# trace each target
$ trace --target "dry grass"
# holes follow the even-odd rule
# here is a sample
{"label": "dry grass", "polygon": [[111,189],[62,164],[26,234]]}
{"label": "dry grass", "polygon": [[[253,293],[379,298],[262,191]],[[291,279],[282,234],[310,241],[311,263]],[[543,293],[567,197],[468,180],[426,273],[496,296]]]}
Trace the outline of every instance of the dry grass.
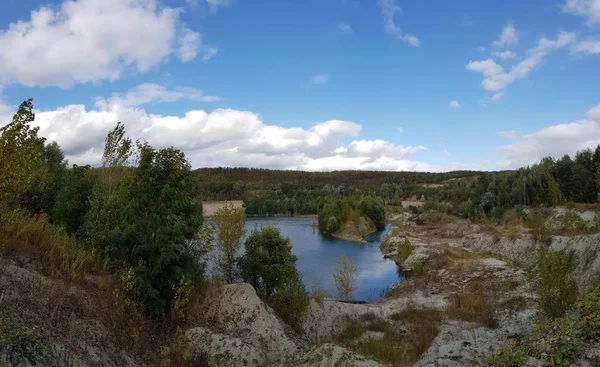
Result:
{"label": "dry grass", "polygon": [[[408,366],[413,364],[429,347],[437,335],[442,318],[441,312],[433,309],[410,308],[391,316],[396,322],[387,322],[372,314],[363,315],[359,320],[350,323],[346,329],[335,338],[336,341],[360,354],[386,364],[397,366]],[[381,339],[360,339],[366,331],[378,332],[383,334]],[[410,328],[411,332],[405,335],[400,327],[400,323]]]}
{"label": "dry grass", "polygon": [[494,316],[494,312],[493,305],[490,301],[490,294],[485,293],[484,286],[480,283],[474,283],[469,290],[461,293],[455,293],[450,296],[450,303],[445,313],[451,318],[478,323],[489,328],[496,328],[498,324]]}

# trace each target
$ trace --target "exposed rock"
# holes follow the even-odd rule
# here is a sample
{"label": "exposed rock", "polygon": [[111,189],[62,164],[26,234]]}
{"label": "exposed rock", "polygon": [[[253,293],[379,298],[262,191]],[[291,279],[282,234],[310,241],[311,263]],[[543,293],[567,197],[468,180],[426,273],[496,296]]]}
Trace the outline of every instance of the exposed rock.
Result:
{"label": "exposed rock", "polygon": [[305,367],[325,367],[342,366],[365,367],[378,367],[382,365],[377,362],[373,361],[347,350],[347,349],[328,343],[315,348],[304,355],[294,365]]}
{"label": "exposed rock", "polygon": [[453,320],[441,326],[438,335],[427,352],[422,355],[420,359],[413,367],[427,367],[431,366],[442,367],[473,367],[485,365],[489,357],[493,355],[495,351],[505,345],[511,336],[523,334],[527,332],[533,324],[536,313],[536,310],[527,310],[516,313],[508,314],[499,323],[500,327],[496,330],[478,326],[477,324]]}
{"label": "exposed rock", "polygon": [[[264,304],[257,295],[253,287],[248,284],[234,284],[222,287],[220,295],[212,298],[204,311],[205,325],[209,326],[214,333],[222,334],[229,337],[223,339],[223,350],[233,345],[234,341],[228,339],[233,338],[250,350],[260,351],[264,357],[274,362],[280,362],[297,352],[297,345],[286,335],[283,323],[278,319],[273,310]],[[216,349],[218,339],[211,338],[211,346],[214,342]],[[201,335],[207,340],[207,333],[204,329]]]}
{"label": "exposed rock", "polygon": [[257,347],[244,341],[243,339],[216,333],[212,333],[209,329],[198,327],[187,331],[186,336],[189,340],[195,353],[199,353],[208,357],[211,366],[235,366],[252,367],[258,365],[264,361],[265,357],[264,353]]}

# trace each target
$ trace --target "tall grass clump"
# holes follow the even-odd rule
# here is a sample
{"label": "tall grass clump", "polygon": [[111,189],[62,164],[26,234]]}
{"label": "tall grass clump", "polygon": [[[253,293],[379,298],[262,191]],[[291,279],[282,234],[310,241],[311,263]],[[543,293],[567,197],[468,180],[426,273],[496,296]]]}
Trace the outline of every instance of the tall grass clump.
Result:
{"label": "tall grass clump", "polygon": [[532,274],[534,278],[534,284],[540,298],[540,305],[546,316],[553,318],[562,316],[575,301],[577,298],[577,285],[575,281],[573,272],[577,264],[577,259],[574,252],[562,250],[558,251],[552,251],[542,248],[539,252],[535,268]]}

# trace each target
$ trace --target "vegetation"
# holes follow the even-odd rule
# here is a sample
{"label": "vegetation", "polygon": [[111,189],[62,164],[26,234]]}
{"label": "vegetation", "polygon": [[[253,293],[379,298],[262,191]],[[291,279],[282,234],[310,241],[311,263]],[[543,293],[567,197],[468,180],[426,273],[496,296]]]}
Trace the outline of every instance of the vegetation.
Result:
{"label": "vegetation", "polygon": [[223,279],[227,283],[232,283],[236,280],[237,270],[236,259],[242,244],[242,239],[245,234],[245,216],[244,211],[236,208],[232,205],[227,205],[217,210],[213,218],[213,226],[214,224],[217,240],[217,249],[219,252],[217,263]]}
{"label": "vegetation", "polygon": [[300,275],[295,266],[297,259],[292,253],[292,247],[289,238],[282,237],[278,228],[271,226],[254,229],[245,242],[245,253],[240,260],[240,265],[242,278],[256,289],[257,293],[271,305],[280,317],[295,329],[300,330],[309,303],[309,299]]}
{"label": "vegetation", "polygon": [[320,232],[325,235],[331,235],[338,231],[346,221],[352,221],[358,228],[360,225],[360,218],[364,217],[371,221],[376,229],[381,231],[385,226],[385,217],[383,203],[370,197],[365,197],[358,199],[342,199],[344,200],[329,199],[323,203],[318,212],[318,222]]}
{"label": "vegetation", "polygon": [[396,257],[397,262],[401,263],[403,262],[411,255],[414,250],[414,248],[411,243],[409,239],[405,239],[400,245],[398,245]]}
{"label": "vegetation", "polygon": [[338,294],[341,298],[346,300],[350,299],[352,292],[356,289],[358,278],[358,268],[347,255],[341,254],[337,260],[337,266],[332,272]]}
{"label": "vegetation", "polygon": [[[544,320],[522,339],[515,339],[512,344],[501,349],[489,360],[489,365],[499,367],[526,366],[528,358],[532,357],[540,360],[547,366],[562,366],[579,365],[586,344],[595,343],[600,333],[600,289],[596,288],[587,294],[579,301],[572,305],[566,315],[558,318]],[[597,363],[597,357],[593,357],[590,362]]]}
{"label": "vegetation", "polygon": [[534,277],[534,283],[536,290],[540,297],[540,304],[542,309],[547,317],[554,318],[562,316],[576,300],[577,296],[577,285],[575,281],[573,272],[576,266],[576,258],[574,252],[558,251],[552,251],[542,248],[539,251],[536,267],[533,273]]}

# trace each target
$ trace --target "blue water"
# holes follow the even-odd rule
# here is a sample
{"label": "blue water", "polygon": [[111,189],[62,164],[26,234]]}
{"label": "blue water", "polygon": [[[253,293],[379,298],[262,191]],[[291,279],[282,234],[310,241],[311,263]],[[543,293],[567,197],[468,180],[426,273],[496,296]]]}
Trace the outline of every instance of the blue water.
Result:
{"label": "blue water", "polygon": [[332,297],[336,297],[336,290],[331,272],[335,267],[338,256],[344,253],[357,265],[359,272],[357,288],[352,295],[353,300],[372,301],[383,299],[384,292],[399,281],[397,266],[393,261],[385,259],[379,249],[379,244],[389,227],[379,232],[365,236],[366,244],[361,244],[325,237],[319,234],[313,218],[281,217],[248,217],[246,224],[248,234],[255,226],[274,225],[279,227],[282,235],[290,238],[293,248],[293,252],[298,258],[296,265],[302,276],[308,291],[312,291],[316,287],[323,289]]}

